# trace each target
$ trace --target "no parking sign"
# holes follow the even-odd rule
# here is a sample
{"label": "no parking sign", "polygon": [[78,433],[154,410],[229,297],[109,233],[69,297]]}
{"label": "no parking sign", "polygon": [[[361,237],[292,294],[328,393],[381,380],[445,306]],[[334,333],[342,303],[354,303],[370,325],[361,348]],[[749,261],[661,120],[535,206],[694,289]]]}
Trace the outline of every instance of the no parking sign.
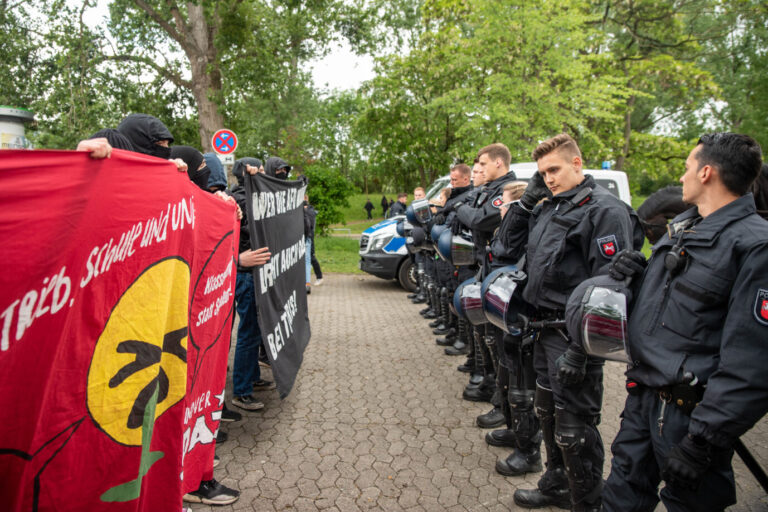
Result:
{"label": "no parking sign", "polygon": [[222,155],[227,155],[233,153],[237,147],[238,141],[237,137],[233,131],[226,129],[220,129],[213,134],[212,141],[212,145],[215,152]]}

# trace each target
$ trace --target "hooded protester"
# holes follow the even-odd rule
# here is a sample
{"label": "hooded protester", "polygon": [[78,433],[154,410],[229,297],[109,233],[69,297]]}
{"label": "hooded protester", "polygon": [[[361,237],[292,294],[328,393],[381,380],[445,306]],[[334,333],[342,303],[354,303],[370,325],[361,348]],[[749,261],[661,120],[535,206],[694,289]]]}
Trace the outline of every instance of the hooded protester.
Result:
{"label": "hooded protester", "polygon": [[278,157],[271,157],[268,158],[264,167],[266,175],[286,180],[292,168],[286,161]]}
{"label": "hooded protester", "polygon": [[208,179],[207,188],[210,192],[226,191],[228,184],[226,174],[222,164],[218,157],[215,153],[205,153],[203,156],[210,171],[210,175]]}
{"label": "hooded protester", "polygon": [[[254,388],[258,390],[270,389],[273,383],[261,379],[258,358],[262,337],[259,325],[255,300],[255,287],[253,279],[253,267],[259,263],[246,263],[243,259],[243,255],[252,255],[264,249],[252,250],[247,217],[243,217],[241,221],[240,241],[235,294],[236,310],[240,319],[238,327],[234,361],[232,373],[234,398],[232,402],[235,406],[247,410],[260,410],[265,406],[252,395]],[[244,185],[249,166],[258,169],[262,168],[261,160],[254,158],[243,158],[236,161],[233,168],[233,173],[239,184],[230,192],[242,210],[246,211],[247,196]]]}
{"label": "hooded protester", "polygon": [[165,159],[171,158],[169,144],[173,143],[174,139],[167,127],[158,119],[150,115],[144,114],[131,114],[122,120],[117,129],[123,135],[133,144],[135,151]]}
{"label": "hooded protester", "polygon": [[206,164],[202,154],[195,148],[188,146],[175,146],[170,149],[170,159],[180,159],[186,163],[188,168],[187,173],[191,181],[203,190],[208,191],[207,187],[210,171]]}
{"label": "hooded protester", "polygon": [[114,148],[124,150],[132,151],[136,152],[137,151],[131,141],[122,134],[117,129],[102,129],[91,135],[88,139],[106,138],[110,145]]}

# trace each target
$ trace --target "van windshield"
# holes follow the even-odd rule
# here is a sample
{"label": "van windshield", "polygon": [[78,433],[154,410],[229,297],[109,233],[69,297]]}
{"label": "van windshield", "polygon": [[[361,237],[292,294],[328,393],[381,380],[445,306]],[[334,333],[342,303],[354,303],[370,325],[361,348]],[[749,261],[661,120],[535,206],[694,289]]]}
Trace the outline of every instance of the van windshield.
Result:
{"label": "van windshield", "polygon": [[426,199],[431,200],[439,195],[441,190],[446,187],[450,186],[450,178],[447,176],[443,176],[445,177],[438,178],[428,189],[426,193]]}

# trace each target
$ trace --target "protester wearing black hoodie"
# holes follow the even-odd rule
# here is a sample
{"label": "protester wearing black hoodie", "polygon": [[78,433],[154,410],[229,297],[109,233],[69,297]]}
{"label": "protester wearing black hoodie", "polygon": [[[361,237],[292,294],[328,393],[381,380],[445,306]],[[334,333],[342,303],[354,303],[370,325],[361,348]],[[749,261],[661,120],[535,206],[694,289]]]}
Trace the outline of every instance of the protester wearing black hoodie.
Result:
{"label": "protester wearing black hoodie", "polygon": [[264,167],[264,171],[266,175],[286,180],[292,168],[287,162],[281,158],[277,157],[268,158]]}
{"label": "protester wearing black hoodie", "polygon": [[154,156],[165,159],[171,158],[169,145],[173,143],[174,139],[167,127],[158,118],[145,114],[131,114],[123,119],[116,129],[131,142],[134,147],[134,151]]}
{"label": "protester wearing black hoodie", "polygon": [[173,146],[170,150],[170,159],[180,159],[187,164],[187,173],[191,181],[203,190],[208,191],[207,185],[210,171],[202,154],[195,148],[188,146]]}
{"label": "protester wearing black hoodie", "polygon": [[[271,384],[261,379],[258,357],[262,339],[255,300],[255,286],[252,272],[254,267],[241,265],[241,258],[238,258],[236,289],[235,293],[236,309],[240,319],[238,328],[234,362],[232,374],[233,380],[233,404],[246,410],[257,410],[263,408],[264,404],[253,397],[252,393],[254,382],[260,382],[262,387]],[[242,210],[246,211],[247,196],[244,185],[246,173],[250,174],[247,167],[259,170],[263,169],[261,160],[254,158],[243,158],[236,161],[233,168],[233,173],[239,184],[230,192]],[[253,253],[246,214],[241,221],[240,239],[239,254]]]}

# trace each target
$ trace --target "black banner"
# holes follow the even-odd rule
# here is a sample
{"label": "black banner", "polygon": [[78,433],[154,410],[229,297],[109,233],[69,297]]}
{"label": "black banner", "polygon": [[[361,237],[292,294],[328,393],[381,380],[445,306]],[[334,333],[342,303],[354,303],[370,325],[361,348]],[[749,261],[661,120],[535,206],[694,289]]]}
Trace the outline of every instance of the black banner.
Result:
{"label": "black banner", "polygon": [[268,247],[272,255],[271,261],[253,270],[259,323],[264,345],[269,358],[280,397],[285,398],[290,392],[303,359],[303,353],[311,336],[308,313],[305,283],[305,245],[303,217],[303,200],[306,189],[306,180],[286,181],[261,174],[251,175],[246,173],[247,213],[252,248]]}

